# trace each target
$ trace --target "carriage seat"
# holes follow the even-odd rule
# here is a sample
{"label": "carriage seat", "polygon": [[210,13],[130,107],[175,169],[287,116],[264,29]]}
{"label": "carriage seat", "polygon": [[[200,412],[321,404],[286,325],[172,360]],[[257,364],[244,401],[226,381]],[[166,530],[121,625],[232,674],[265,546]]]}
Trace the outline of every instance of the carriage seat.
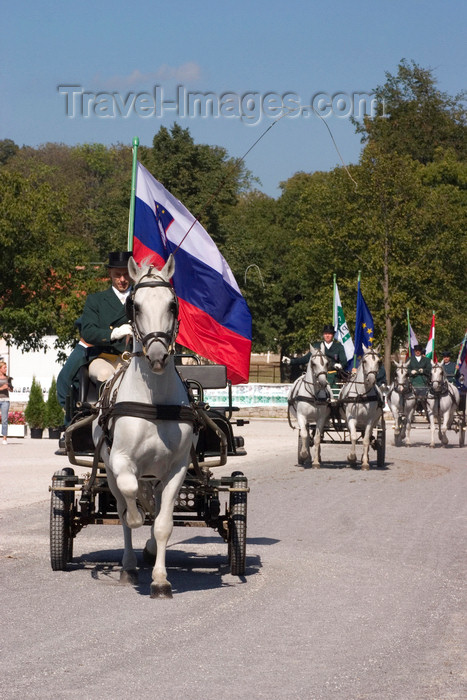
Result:
{"label": "carriage seat", "polygon": [[89,365],[83,365],[79,370],[78,377],[79,381],[78,396],[78,402],[82,404],[87,403],[95,403],[98,399],[98,388],[94,382],[89,378]]}

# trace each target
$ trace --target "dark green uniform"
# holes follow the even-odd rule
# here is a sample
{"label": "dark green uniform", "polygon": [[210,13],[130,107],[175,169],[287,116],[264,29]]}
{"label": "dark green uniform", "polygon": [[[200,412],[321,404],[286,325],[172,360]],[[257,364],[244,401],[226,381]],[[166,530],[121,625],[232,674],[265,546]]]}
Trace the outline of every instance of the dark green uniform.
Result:
{"label": "dark green uniform", "polygon": [[442,365],[446,373],[447,378],[450,383],[455,383],[456,365],[454,362],[450,361],[446,363],[444,362],[443,361]]}
{"label": "dark green uniform", "polygon": [[115,293],[112,287],[104,291],[91,294],[87,297],[81,320],[81,335],[86,342],[98,347],[100,352],[115,354],[121,354],[127,348],[125,339],[111,341],[110,337],[112,330],[128,322],[125,307]]}
{"label": "dark green uniform", "polygon": [[419,361],[415,356],[412,356],[408,368],[411,381],[414,388],[422,388],[427,386],[429,382],[431,374],[431,360],[425,356],[421,356]]}

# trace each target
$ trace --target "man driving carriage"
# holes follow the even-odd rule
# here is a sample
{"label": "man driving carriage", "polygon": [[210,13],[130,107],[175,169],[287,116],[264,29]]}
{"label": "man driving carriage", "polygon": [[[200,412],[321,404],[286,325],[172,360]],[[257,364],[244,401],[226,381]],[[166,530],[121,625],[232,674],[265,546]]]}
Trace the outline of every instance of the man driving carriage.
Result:
{"label": "man driving carriage", "polygon": [[425,401],[428,391],[432,365],[431,360],[424,355],[422,345],[418,344],[414,346],[414,354],[410,359],[408,368],[411,380],[412,387],[417,398],[416,410],[420,413],[425,409]]}
{"label": "man driving carriage", "polygon": [[89,377],[98,387],[113,375],[122,362],[121,355],[127,348],[127,339],[112,339],[113,330],[127,324],[128,320],[125,310],[125,303],[130,291],[130,284],[127,267],[131,252],[125,251],[110,252],[107,267],[111,281],[111,287],[104,291],[91,294],[87,297],[82,315],[76,324],[80,332],[80,340],[68,358],[57,379],[57,394],[60,404],[65,408],[67,396],[72,386],[76,387],[78,373],[81,367],[89,364]]}
{"label": "man driving carriage", "polygon": [[[323,340],[313,344],[313,348],[317,349],[321,348],[322,343],[324,346],[324,351],[329,361],[327,379],[331,387],[334,387],[341,374],[345,369],[347,362],[344,348],[342,344],[334,338],[335,330],[331,324],[327,324],[322,328]],[[300,357],[289,358],[287,357],[282,358],[283,362],[292,366],[303,365],[304,370],[311,356],[311,351]]]}

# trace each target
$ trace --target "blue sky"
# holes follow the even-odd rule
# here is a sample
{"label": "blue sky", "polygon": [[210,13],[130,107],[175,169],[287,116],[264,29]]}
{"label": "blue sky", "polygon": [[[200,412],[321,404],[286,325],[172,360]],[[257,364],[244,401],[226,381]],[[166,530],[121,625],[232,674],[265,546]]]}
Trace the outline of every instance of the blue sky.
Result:
{"label": "blue sky", "polygon": [[[259,116],[259,106],[264,104],[272,115],[279,97],[292,94],[305,106],[321,96],[330,101],[335,94],[345,95],[342,110],[347,111],[348,95],[366,93],[385,81],[385,71],[395,73],[402,57],[434,70],[440,89],[454,95],[466,87],[466,4],[464,0],[347,1],[239,0],[233,4],[215,0],[128,1],[84,0],[80,2],[19,0],[5,9],[2,16],[0,137],[33,146],[50,141],[67,143],[130,143],[135,135],[148,146],[161,125],[169,127],[176,121],[189,130],[196,142],[223,146],[231,156],[241,157],[274,120],[268,115]],[[279,193],[278,185],[298,171],[329,170],[341,162],[325,126],[315,115],[284,117],[270,130],[246,158],[246,165],[261,182],[260,189],[275,198]],[[345,163],[357,162],[361,148],[360,140],[348,118],[337,116],[337,97],[327,119]],[[178,84],[181,94],[210,93],[219,117],[179,114],[168,102],[175,101]],[[251,121],[238,116],[242,100],[250,109]],[[88,93],[82,108],[81,91]],[[72,90],[78,93],[72,102]],[[246,103],[246,94],[254,96]]]}

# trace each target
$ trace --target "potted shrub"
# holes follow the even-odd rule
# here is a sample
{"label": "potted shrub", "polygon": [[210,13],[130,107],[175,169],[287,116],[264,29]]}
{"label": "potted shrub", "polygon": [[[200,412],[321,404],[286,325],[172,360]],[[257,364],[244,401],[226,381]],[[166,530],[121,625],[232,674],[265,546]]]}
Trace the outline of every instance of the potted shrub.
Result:
{"label": "potted shrub", "polygon": [[64,422],[64,411],[58,400],[57,395],[56,382],[55,377],[53,377],[46,402],[45,417],[45,424],[48,429],[50,439],[59,439]]}
{"label": "potted shrub", "polygon": [[45,412],[45,404],[40,383],[39,384],[33,376],[33,378],[28,402],[25,409],[25,418],[30,428],[31,438],[42,438],[42,434],[44,426]]}
{"label": "potted shrub", "polygon": [[24,438],[25,434],[26,424],[24,413],[21,411],[11,411],[8,415],[8,437],[19,437]]}

